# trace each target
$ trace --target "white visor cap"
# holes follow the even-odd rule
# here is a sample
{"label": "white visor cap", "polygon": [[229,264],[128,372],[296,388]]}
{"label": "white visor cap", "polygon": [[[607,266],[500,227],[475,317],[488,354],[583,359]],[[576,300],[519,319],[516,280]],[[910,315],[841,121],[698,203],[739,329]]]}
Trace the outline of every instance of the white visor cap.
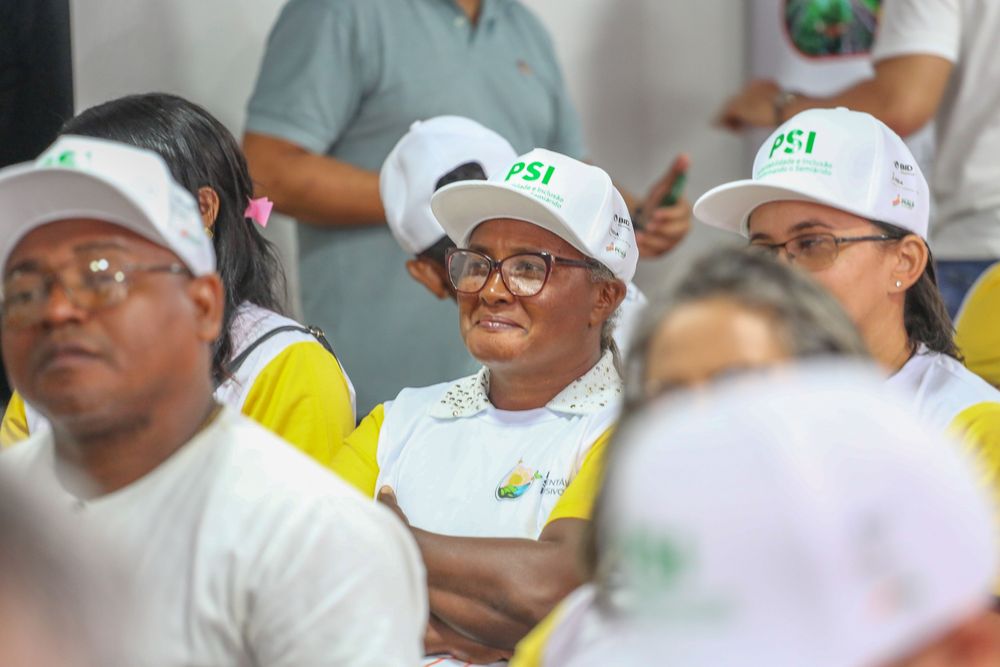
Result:
{"label": "white visor cap", "polygon": [[33,162],[12,166],[0,171],[0,268],[5,267],[11,252],[28,233],[45,224],[71,218],[91,218],[122,226],[173,252],[195,276],[215,272],[216,260],[212,244],[203,227],[203,222],[194,200],[188,191],[174,181],[166,164],[158,154],[121,143],[86,137],[68,135],[60,138]]}
{"label": "white visor cap", "polygon": [[625,202],[607,173],[601,169],[555,152],[535,148],[486,181],[469,181],[450,184],[433,195],[431,202],[432,210],[446,232],[461,247],[467,246],[472,233],[479,224],[488,220],[503,218],[526,221],[548,230],[568,242],[585,255],[603,264],[619,279],[628,283],[634,275],[638,259],[638,250],[631,220]]}
{"label": "white visor cap", "polygon": [[839,108],[807,110],[798,114],[777,128],[757,151],[751,178],[717,186],[700,197],[694,205],[694,217],[708,225],[747,235],[749,216],[760,205],[778,201],[801,201],[822,204],[866,219],[892,224],[927,239],[930,201],[928,185],[910,150],[897,134],[870,114]]}

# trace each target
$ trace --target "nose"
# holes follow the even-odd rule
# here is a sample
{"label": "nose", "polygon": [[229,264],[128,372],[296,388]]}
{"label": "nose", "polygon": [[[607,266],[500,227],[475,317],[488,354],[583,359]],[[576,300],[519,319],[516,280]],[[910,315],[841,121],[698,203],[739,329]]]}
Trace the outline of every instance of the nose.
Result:
{"label": "nose", "polygon": [[498,267],[489,276],[486,283],[480,291],[480,298],[483,302],[491,305],[511,302],[514,296],[507,287],[502,278],[501,272]]}
{"label": "nose", "polygon": [[39,306],[41,310],[39,319],[47,325],[53,326],[69,322],[79,322],[85,317],[86,311],[77,304],[71,295],[71,290],[63,285],[62,280],[54,280],[48,293]]}

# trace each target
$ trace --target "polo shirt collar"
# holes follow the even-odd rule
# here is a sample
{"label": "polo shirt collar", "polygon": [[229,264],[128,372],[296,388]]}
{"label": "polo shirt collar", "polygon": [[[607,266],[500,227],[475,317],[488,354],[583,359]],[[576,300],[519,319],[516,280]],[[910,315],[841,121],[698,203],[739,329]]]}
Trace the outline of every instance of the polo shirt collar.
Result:
{"label": "polo shirt collar", "polygon": [[[612,353],[606,350],[600,360],[586,373],[567,386],[546,405],[547,409],[569,415],[587,415],[592,414],[621,399],[623,390],[622,380],[615,366]],[[430,417],[442,419],[457,419],[474,417],[492,406],[488,396],[490,381],[488,368],[484,367],[477,373],[452,383],[438,402],[431,408]]]}

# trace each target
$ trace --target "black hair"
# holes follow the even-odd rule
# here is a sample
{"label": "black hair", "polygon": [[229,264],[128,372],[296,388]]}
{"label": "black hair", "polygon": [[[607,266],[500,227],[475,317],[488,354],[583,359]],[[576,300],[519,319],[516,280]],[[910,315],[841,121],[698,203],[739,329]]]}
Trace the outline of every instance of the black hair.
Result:
{"label": "black hair", "polygon": [[218,384],[228,376],[227,365],[233,354],[233,343],[230,330],[237,308],[246,301],[281,314],[286,293],[285,276],[275,248],[244,215],[254,190],[245,157],[232,134],[204,108],[178,96],[160,92],[122,97],[87,109],[64,125],[60,134],[80,135],[117,141],[153,151],[162,156],[175,179],[197,199],[199,188],[210,187],[219,197],[219,211],[212,229],[213,243],[225,292],[223,329],[213,348],[213,376]]}
{"label": "black hair", "polygon": [[[961,355],[954,338],[955,334],[953,323],[945,305],[936,280],[933,257],[928,247],[928,260],[923,272],[916,282],[906,292],[904,306],[904,324],[909,342],[914,349],[921,343],[930,350],[961,360]],[[877,221],[871,222],[886,235],[896,240],[900,240],[913,233],[892,224]]]}
{"label": "black hair", "polygon": [[[487,180],[485,169],[481,163],[473,161],[462,164],[447,172],[437,180],[434,189],[436,191],[454,182],[470,180]],[[457,246],[447,235],[443,235],[431,246],[417,253],[417,258],[431,261],[445,267],[447,252]]]}

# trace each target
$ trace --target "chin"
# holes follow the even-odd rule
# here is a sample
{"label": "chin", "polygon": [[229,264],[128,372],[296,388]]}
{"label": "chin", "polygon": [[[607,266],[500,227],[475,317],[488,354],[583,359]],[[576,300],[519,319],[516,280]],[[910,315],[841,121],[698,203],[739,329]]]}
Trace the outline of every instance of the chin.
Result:
{"label": "chin", "polygon": [[522,358],[526,347],[522,344],[517,345],[506,344],[502,341],[483,341],[474,339],[466,341],[469,353],[479,362],[487,366],[509,363],[514,360]]}

